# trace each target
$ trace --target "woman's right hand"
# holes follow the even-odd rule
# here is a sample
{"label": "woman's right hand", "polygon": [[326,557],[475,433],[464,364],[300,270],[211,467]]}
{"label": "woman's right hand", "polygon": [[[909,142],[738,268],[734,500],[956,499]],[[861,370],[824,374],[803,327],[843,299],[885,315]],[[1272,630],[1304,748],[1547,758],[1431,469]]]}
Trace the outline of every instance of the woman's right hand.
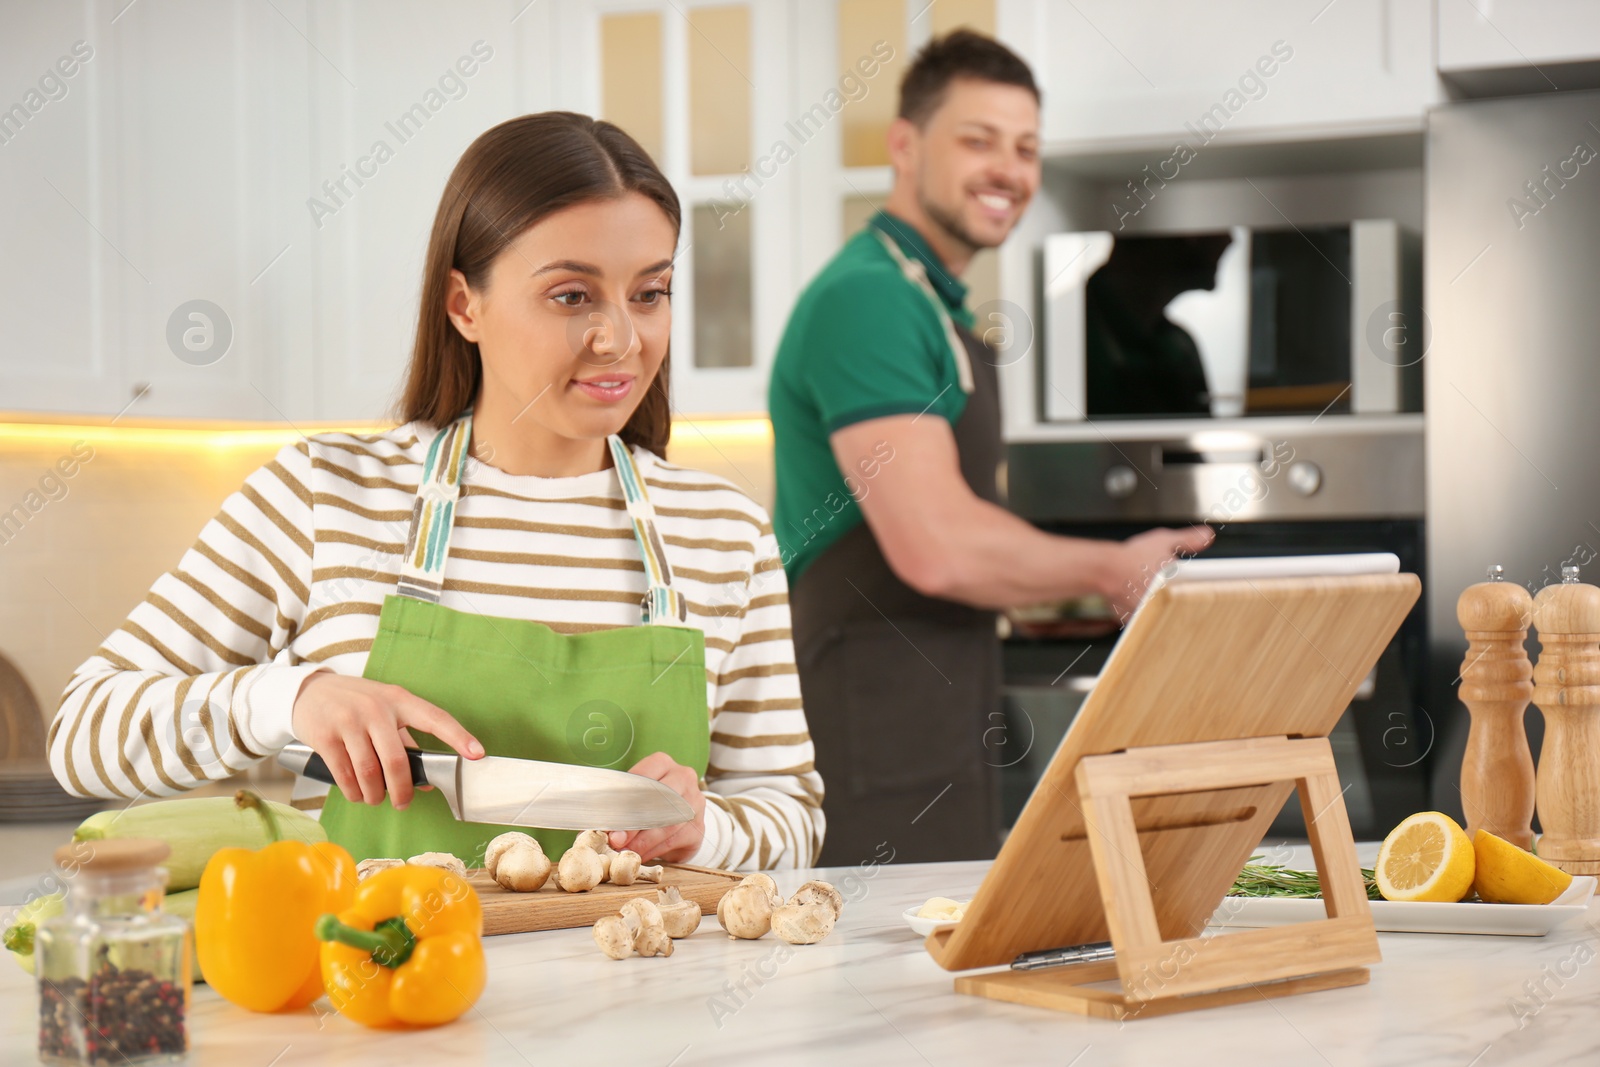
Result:
{"label": "woman's right hand", "polygon": [[476,759],[485,755],[482,745],[450,714],[401,687],[324,670],[311,674],[302,684],[292,709],[292,732],[322,757],[342,793],[350,800],[379,805],[387,792],[395,809],[404,810],[412,800],[413,788],[405,747],[418,747],[406,728],[413,725],[439,738],[465,758]]}

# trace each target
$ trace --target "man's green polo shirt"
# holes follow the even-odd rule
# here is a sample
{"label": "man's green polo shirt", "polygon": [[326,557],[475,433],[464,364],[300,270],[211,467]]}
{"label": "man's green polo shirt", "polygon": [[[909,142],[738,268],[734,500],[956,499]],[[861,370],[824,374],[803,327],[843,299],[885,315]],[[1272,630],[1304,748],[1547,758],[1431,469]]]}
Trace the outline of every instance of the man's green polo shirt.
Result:
{"label": "man's green polo shirt", "polygon": [[959,324],[971,328],[973,315],[964,307],[966,287],[947,271],[923,238],[905,222],[880,210],[862,231],[854,235],[800,294],[776,353],[769,390],[769,411],[773,427],[776,487],[774,530],[787,575],[792,583],[819,554],[863,520],[858,501],[869,492],[888,450],[846,478],[832,454],[829,436],[841,428],[870,419],[903,414],[938,416],[954,425],[967,405],[946,331],[927,292],[906,276],[874,231],[886,233],[911,260],[921,262],[944,307]]}

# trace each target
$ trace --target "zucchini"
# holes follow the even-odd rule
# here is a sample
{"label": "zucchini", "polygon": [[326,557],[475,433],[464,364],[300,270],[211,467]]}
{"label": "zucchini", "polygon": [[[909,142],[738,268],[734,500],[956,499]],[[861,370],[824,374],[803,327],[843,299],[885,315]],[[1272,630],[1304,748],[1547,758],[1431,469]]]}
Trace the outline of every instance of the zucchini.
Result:
{"label": "zucchini", "polygon": [[[125,838],[156,838],[168,843],[172,852],[162,865],[168,872],[167,890],[174,894],[197,887],[208,860],[220,849],[231,847],[261,849],[271,842],[259,812],[239,807],[235,797],[204,797],[159,801],[96,814],[83,821],[72,836],[75,842]],[[282,839],[316,842],[327,841],[327,834],[316,819],[283,804],[270,802]]]}
{"label": "zucchini", "polygon": [[[17,909],[3,935],[4,946],[28,974],[35,974],[35,934],[40,923],[61,913],[64,909],[64,892],[58,892],[38,897]],[[198,888],[165,896],[162,906],[162,911],[188,919],[192,929],[198,897]],[[202,981],[194,948],[194,940],[191,932],[191,969],[195,981]]]}

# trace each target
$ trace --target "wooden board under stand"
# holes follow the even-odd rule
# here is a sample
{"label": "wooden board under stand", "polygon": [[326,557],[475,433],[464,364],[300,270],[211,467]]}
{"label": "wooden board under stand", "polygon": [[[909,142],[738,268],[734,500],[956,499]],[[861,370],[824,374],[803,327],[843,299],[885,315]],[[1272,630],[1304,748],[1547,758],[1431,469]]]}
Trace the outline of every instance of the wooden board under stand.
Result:
{"label": "wooden board under stand", "polygon": [[642,896],[654,900],[660,887],[677,886],[684,899],[700,903],[703,913],[714,914],[722,895],[739,883],[745,875],[716,869],[680,864],[666,864],[661,883],[637,882],[627,887],[604,883],[583,893],[569,893],[546,886],[532,893],[511,892],[501,887],[483,868],[469,870],[467,879],[479,895],[483,910],[485,935],[515,933],[591,926],[600,917],[617,914],[626,900]]}
{"label": "wooden board under stand", "polygon": [[[1030,971],[1004,970],[957,977],[958,992],[1117,1020],[1362,983],[1381,956],[1327,737],[1419,595],[1421,581],[1409,573],[1363,575],[1206,581],[1164,586],[1151,597],[1130,623],[960,923],[928,935],[927,950],[942,967],[955,971],[1006,966],[1021,953],[1109,940],[1116,959]],[[1311,923],[1202,937],[1203,930],[1291,791],[1298,788],[1328,917]],[[1092,987],[1116,980],[1120,991]]]}

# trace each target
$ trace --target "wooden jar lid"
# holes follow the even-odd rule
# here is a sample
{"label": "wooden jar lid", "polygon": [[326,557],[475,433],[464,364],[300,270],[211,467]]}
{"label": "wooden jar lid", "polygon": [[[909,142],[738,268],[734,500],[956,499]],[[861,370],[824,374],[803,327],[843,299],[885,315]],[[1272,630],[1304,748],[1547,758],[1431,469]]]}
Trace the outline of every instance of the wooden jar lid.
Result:
{"label": "wooden jar lid", "polygon": [[1464,631],[1512,632],[1526,630],[1533,622],[1535,599],[1521,585],[1504,581],[1486,581],[1469,586],[1460,596],[1457,607],[1458,620]]}
{"label": "wooden jar lid", "polygon": [[151,838],[125,838],[70,843],[58,848],[53,855],[55,863],[63,869],[75,868],[96,873],[109,873],[154,868],[169,856],[171,850],[168,842]]}

